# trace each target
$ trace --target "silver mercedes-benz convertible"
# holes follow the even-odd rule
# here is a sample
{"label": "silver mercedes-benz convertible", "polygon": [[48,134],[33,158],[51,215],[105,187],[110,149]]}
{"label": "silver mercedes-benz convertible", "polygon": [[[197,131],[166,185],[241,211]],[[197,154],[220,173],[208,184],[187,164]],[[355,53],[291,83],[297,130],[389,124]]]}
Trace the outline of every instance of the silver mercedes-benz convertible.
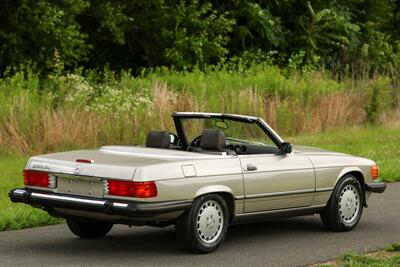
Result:
{"label": "silver mercedes-benz convertible", "polygon": [[356,226],[372,192],[383,193],[387,184],[378,181],[378,167],[372,160],[315,148],[293,146],[286,142],[261,118],[241,115],[208,113],[177,112],[172,115],[177,132],[149,131],[145,146],[104,146],[97,150],[81,150],[36,156],[29,159],[24,170],[24,188],[12,190],[8,195],[12,201],[25,203],[44,210],[53,216],[65,218],[71,231],[80,238],[97,238],[106,235],[114,224],[162,226],[175,225],[177,236],[185,248],[198,253],[212,252],[219,247],[226,237],[229,224],[276,217],[319,214],[326,228],[335,231],[348,231]]}

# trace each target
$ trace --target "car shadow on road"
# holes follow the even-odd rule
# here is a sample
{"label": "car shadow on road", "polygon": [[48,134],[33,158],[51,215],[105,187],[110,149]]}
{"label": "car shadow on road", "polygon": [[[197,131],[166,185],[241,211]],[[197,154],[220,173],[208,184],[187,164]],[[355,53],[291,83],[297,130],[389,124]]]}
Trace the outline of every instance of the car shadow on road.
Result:
{"label": "car shadow on road", "polygon": [[[66,236],[61,241],[55,237],[45,240],[30,241],[27,245],[29,250],[43,250],[55,256],[87,256],[93,254],[100,255],[105,252],[108,256],[121,257],[126,257],[126,255],[131,255],[150,256],[154,254],[182,255],[182,249],[176,240],[174,228],[172,226],[164,228],[136,227],[129,228],[122,226],[118,226],[105,237],[100,239],[85,240],[77,238],[68,232],[65,232]],[[322,226],[319,220],[316,216],[308,216],[304,217],[292,218],[260,222],[247,224],[233,225],[229,228],[228,237],[224,244],[224,249],[229,249],[230,245],[237,243],[246,246],[246,243],[250,244],[256,239],[274,240],[275,237],[283,238],[287,236],[293,237],[293,233],[297,236],[305,236],[310,235],[310,232],[318,232],[325,231]]]}
{"label": "car shadow on road", "polygon": [[308,235],[311,233],[324,232],[326,231],[323,226],[318,216],[305,216],[303,217],[298,217],[272,220],[249,223],[236,225],[232,225],[229,230],[229,234],[230,240],[241,239],[241,243],[242,242],[248,239],[252,239],[253,237],[261,235],[274,237],[275,236],[283,237],[287,236],[291,236],[295,234],[302,236],[304,235]]}

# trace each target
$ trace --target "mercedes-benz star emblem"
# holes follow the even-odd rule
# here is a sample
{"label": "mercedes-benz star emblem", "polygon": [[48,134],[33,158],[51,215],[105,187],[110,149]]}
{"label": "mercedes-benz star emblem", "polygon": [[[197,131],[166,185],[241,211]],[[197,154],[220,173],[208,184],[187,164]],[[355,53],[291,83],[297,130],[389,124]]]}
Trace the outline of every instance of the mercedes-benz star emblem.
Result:
{"label": "mercedes-benz star emblem", "polygon": [[80,164],[77,164],[75,167],[75,169],[73,171],[74,174],[78,174],[82,171],[80,167]]}

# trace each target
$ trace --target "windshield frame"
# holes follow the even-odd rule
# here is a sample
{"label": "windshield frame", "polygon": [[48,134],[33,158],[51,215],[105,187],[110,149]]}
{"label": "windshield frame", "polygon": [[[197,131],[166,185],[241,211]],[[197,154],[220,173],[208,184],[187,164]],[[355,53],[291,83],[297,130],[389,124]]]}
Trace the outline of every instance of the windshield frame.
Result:
{"label": "windshield frame", "polygon": [[273,142],[280,150],[284,141],[265,121],[260,118],[251,116],[238,115],[234,114],[214,113],[187,112],[174,112],[172,115],[177,133],[182,145],[185,149],[188,147],[191,140],[188,141],[185,133],[182,121],[184,119],[211,119],[209,118],[228,120],[250,124],[256,124]]}

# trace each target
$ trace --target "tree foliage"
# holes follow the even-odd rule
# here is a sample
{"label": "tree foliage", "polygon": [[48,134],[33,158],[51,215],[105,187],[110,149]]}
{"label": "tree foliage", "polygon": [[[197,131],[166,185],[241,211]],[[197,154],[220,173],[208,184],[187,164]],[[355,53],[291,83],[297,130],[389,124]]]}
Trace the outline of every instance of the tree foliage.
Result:
{"label": "tree foliage", "polygon": [[35,1],[21,0],[19,1],[2,1],[2,5],[0,13],[1,28],[0,29],[0,66],[3,70],[8,66],[13,66],[37,64],[44,69],[50,68],[54,64],[53,60],[55,54],[60,54],[63,61],[67,66],[75,66],[79,63],[86,60],[89,52],[90,46],[86,41],[87,35],[81,31],[81,27],[75,18],[84,11],[90,4],[83,0],[73,0],[51,1],[41,0]]}
{"label": "tree foliage", "polygon": [[263,58],[262,54],[267,55],[275,54],[277,64],[287,64],[293,61],[293,57],[300,59],[301,64],[319,64],[332,69],[342,69],[349,65],[353,68],[366,65],[370,70],[385,70],[400,63],[393,60],[399,60],[400,34],[400,0],[375,1],[371,0],[336,0],[332,1],[312,0],[285,0],[279,1],[245,0],[217,1],[201,0],[116,0],[112,1],[98,0],[39,0],[35,1],[21,0],[0,0],[0,70],[3,74],[7,68],[17,69],[22,66],[36,67],[42,72],[49,72],[60,61],[66,69],[73,69],[77,67],[96,68],[131,69],[138,72],[142,68],[165,66],[180,69],[188,69],[196,66],[202,68],[207,65],[215,65],[244,55]]}

